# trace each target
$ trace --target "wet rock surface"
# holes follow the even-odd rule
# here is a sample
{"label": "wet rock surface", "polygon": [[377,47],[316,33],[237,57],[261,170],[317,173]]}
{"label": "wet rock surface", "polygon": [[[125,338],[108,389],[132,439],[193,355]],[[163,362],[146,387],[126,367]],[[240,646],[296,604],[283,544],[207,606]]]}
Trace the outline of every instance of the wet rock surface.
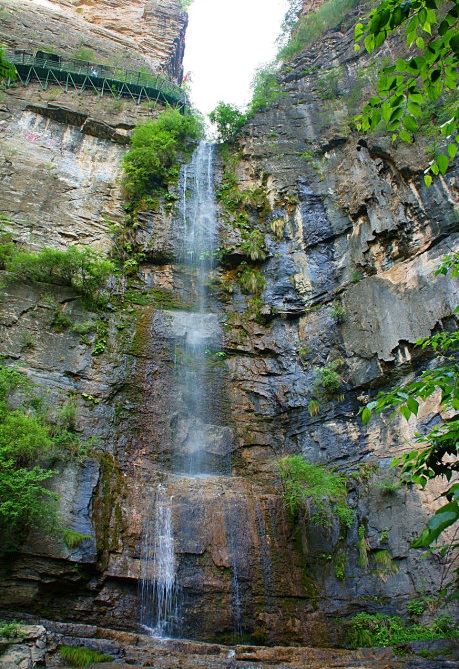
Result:
{"label": "wet rock surface", "polygon": [[[0,669],[32,669],[43,665],[51,669],[64,666],[59,654],[59,647],[63,645],[93,650],[113,658],[113,662],[107,661],[96,664],[103,669],[125,668],[134,666],[167,669],[179,666],[191,669],[237,669],[273,666],[312,669],[334,668],[347,669],[371,667],[375,669],[410,669],[418,665],[426,669],[453,669],[459,665],[453,655],[457,649],[457,644],[447,640],[439,640],[435,642],[413,642],[403,646],[403,657],[391,648],[373,648],[348,651],[333,649],[300,648],[296,647],[228,646],[201,643],[184,640],[163,640],[84,625],[68,625],[42,620],[40,625],[20,625],[17,637],[1,643],[4,647],[0,660]],[[432,655],[432,659],[426,659],[426,653]]]}

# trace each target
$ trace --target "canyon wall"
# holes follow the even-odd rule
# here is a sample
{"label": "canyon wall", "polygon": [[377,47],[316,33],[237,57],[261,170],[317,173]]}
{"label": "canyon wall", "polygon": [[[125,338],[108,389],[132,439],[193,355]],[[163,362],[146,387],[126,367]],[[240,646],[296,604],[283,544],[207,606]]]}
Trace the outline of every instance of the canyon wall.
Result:
{"label": "canyon wall", "polygon": [[[217,155],[215,173],[220,215],[220,263],[210,284],[216,313],[223,326],[222,351],[214,351],[213,379],[220,391],[229,435],[222,447],[231,453],[233,476],[190,479],[173,474],[173,439],[177,424],[174,378],[174,343],[180,335],[180,314],[188,306],[179,298],[190,279],[179,259],[177,211],[166,202],[140,214],[133,245],[146,255],[138,276],[129,278],[123,307],[94,314],[69,288],[7,279],[1,293],[0,352],[6,364],[19,364],[30,379],[46,389],[52,406],[75,397],[79,434],[96,438],[95,456],[68,464],[54,480],[65,525],[92,538],[70,549],[60,537],[31,533],[20,552],[2,561],[0,608],[137,631],[145,528],[154,513],[160,482],[171,497],[182,612],[181,633],[186,637],[222,642],[246,639],[260,643],[336,643],[338,618],[362,611],[403,614],[411,598],[438,590],[446,564],[408,548],[436,504],[441,485],[422,490],[412,485],[397,487],[390,464],[416,430],[412,422],[376,420],[363,429],[357,411],[376,390],[411,377],[431,362],[428,354],[413,347],[416,340],[449,323],[458,298],[456,282],[433,274],[442,255],[457,248],[457,167],[426,189],[422,178],[427,159],[417,146],[393,145],[383,134],[364,138],[353,134],[349,123],[359,100],[371,90],[375,68],[368,57],[354,53],[351,28],[359,12],[295,59],[281,72],[279,97],[248,121],[231,153]],[[16,243],[33,248],[85,244],[105,252],[113,249],[124,216],[119,167],[130,129],[153,113],[145,106],[73,92],[45,91],[33,85],[4,90],[1,101],[1,211]],[[128,66],[158,60],[180,77],[184,16],[175,2],[123,3],[116,21],[109,17],[111,5],[38,4],[2,0],[3,13],[21,17],[19,32],[0,35],[12,47],[43,48],[43,38],[30,36],[30,23],[50,11],[64,35],[101,55],[119,50]],[[328,526],[287,515],[276,463],[279,457],[296,452],[345,473],[354,520],[347,529],[332,517]],[[239,191],[259,194],[248,199],[243,212],[227,209],[224,196],[230,159]],[[258,297],[241,292],[241,275],[247,265],[262,273],[267,286]],[[58,333],[52,323],[57,308],[76,324],[89,321],[95,325],[85,337],[71,328]],[[244,245],[246,231],[261,231],[265,256],[254,261]],[[319,380],[325,367],[338,371],[340,390],[329,394]],[[439,419],[434,401],[422,407],[420,418],[427,425]],[[359,527],[365,532],[367,564],[359,563]],[[133,14],[148,22],[138,33],[131,19]],[[381,552],[388,556],[384,567],[377,560]],[[180,198],[180,181],[171,198]],[[105,347],[97,353],[102,331]]]}
{"label": "canyon wall", "polygon": [[185,45],[185,34],[188,17],[176,0],[139,0],[132,2],[76,2],[40,0],[1,0],[0,41],[8,48],[23,49],[33,52],[38,49],[66,56],[134,70],[143,68],[167,74],[180,84],[183,74],[182,62]]}

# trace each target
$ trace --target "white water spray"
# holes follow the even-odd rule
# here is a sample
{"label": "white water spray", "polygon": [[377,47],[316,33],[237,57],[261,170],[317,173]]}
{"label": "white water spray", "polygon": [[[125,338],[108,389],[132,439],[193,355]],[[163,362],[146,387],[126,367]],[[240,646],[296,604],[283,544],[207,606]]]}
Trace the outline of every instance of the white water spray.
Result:
{"label": "white water spray", "polygon": [[143,570],[141,584],[141,608],[140,621],[142,626],[154,636],[163,637],[171,635],[177,626],[179,615],[179,609],[178,592],[176,580],[176,562],[174,546],[172,519],[172,497],[168,495],[167,490],[163,485],[159,485],[157,491],[153,518],[147,525],[145,536]]}

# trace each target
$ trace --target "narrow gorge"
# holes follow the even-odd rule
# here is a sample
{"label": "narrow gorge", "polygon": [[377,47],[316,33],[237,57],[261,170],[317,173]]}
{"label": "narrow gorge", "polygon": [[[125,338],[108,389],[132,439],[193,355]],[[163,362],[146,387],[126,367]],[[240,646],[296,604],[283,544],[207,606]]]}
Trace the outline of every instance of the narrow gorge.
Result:
{"label": "narrow gorge", "polygon": [[[428,130],[414,143],[393,142],[385,132],[357,133],[352,121],[373,90],[379,60],[404,50],[394,38],[377,57],[354,49],[354,25],[368,13],[367,5],[351,2],[341,20],[278,69],[265,102],[255,108],[228,143],[184,138],[163,174],[164,184],[130,202],[126,158],[138,128],[170,112],[189,119],[182,82],[188,15],[179,0],[0,0],[0,39],[10,60],[32,58],[36,72],[0,86],[0,384],[0,466],[9,469],[5,412],[29,416],[49,452],[46,467],[55,473],[42,484],[55,495],[57,511],[47,524],[33,518],[20,535],[5,532],[0,555],[0,619],[29,626],[19,641],[1,640],[0,667],[63,667],[60,646],[86,646],[115,658],[100,667],[301,667],[456,668],[457,638],[399,644],[403,649],[342,650],[351,619],[358,614],[393,616],[431,625],[440,606],[435,598],[454,573],[456,554],[410,548],[440,504],[446,481],[436,477],[424,489],[412,482],[401,485],[393,459],[411,451],[416,436],[443,421],[437,392],[420,405],[417,420],[382,413],[362,425],[361,409],[381,391],[412,380],[437,364],[434,352],[415,343],[439,331],[456,331],[457,279],[435,272],[445,255],[458,252],[458,161],[426,187]],[[321,493],[298,506],[287,502],[285,464],[295,455],[327,475],[335,493]],[[458,614],[451,602],[442,609],[449,638]],[[323,3],[304,1],[301,15],[307,16]],[[60,265],[70,248],[75,253],[71,269]]]}

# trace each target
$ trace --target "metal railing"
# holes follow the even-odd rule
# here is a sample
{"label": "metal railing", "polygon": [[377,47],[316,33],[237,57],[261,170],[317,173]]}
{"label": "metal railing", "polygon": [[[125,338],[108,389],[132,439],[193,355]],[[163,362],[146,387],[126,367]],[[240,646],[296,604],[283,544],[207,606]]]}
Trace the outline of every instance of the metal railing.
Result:
{"label": "metal railing", "polygon": [[102,95],[110,93],[114,98],[131,97],[138,105],[143,99],[152,102],[163,102],[179,108],[184,112],[188,104],[186,93],[178,86],[163,76],[141,71],[134,71],[78,59],[61,57],[61,56],[40,51],[35,54],[23,50],[7,51],[6,57],[15,66],[20,82],[26,85],[32,81],[38,81],[44,88],[56,84],[65,90],[71,87],[81,90],[92,88],[96,90]]}

